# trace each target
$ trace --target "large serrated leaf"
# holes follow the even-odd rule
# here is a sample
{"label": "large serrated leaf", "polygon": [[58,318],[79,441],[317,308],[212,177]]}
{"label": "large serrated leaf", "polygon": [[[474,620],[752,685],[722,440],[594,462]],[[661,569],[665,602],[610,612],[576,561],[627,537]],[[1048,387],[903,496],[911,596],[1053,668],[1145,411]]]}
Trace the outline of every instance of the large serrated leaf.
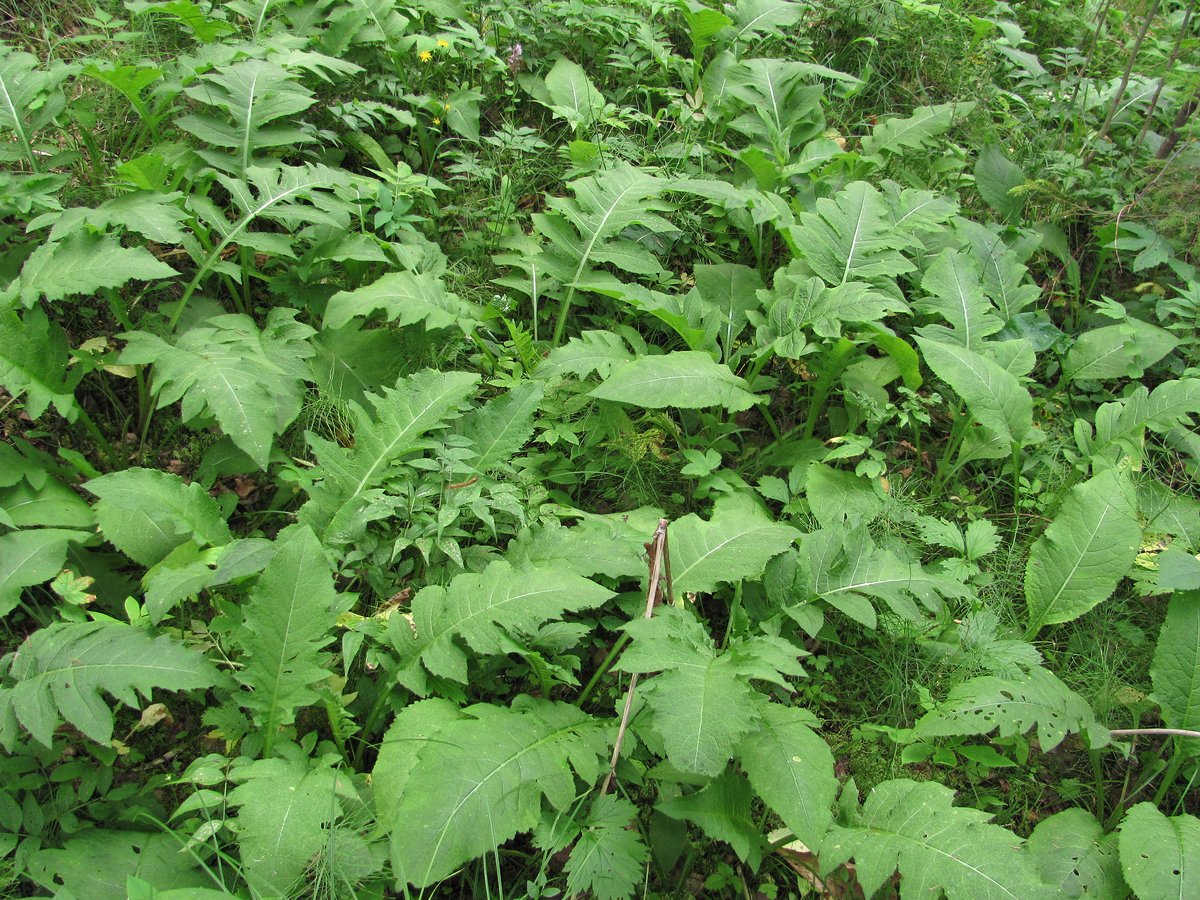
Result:
{"label": "large serrated leaf", "polygon": [[921,283],[922,289],[930,296],[916,304],[921,311],[936,313],[950,325],[949,329],[942,326],[928,326],[921,331],[929,336],[950,343],[957,343],[972,350],[979,350],[984,338],[1001,330],[1003,325],[983,291],[980,270],[975,260],[963,251],[948,249],[939,254],[926,270]]}
{"label": "large serrated leaf", "polygon": [[818,199],[814,212],[801,213],[801,225],[787,227],[791,243],[817,274],[828,284],[834,286],[851,281],[869,282],[910,272],[915,267],[899,252],[911,245],[911,239],[893,228],[890,210],[879,191],[864,181],[852,183],[830,198]]}
{"label": "large serrated leaf", "polygon": [[797,675],[802,671],[796,661],[797,651],[778,639],[755,637],[720,654],[701,623],[689,612],[672,606],[663,608],[654,618],[633,620],[624,627],[634,640],[616,665],[621,671],[660,674],[639,688],[639,693],[654,713],[650,724],[664,744],[669,762],[682,771],[714,776],[723,770],[740,742],[760,720],[755,692],[747,681],[752,677],[779,681],[778,671]]}
{"label": "large serrated leaf", "polygon": [[1081,335],[1073,344],[1063,360],[1063,376],[1070,381],[1092,381],[1122,378],[1140,378],[1149,367],[1160,360],[1177,346],[1178,340],[1171,332],[1129,316],[1121,323],[1092,329]]}
{"label": "large serrated leaf", "polygon": [[1101,456],[1117,448],[1139,460],[1144,453],[1144,435],[1146,428],[1158,433],[1165,433],[1175,428],[1190,428],[1193,417],[1200,412],[1200,378],[1186,378],[1162,382],[1150,392],[1143,386],[1138,387],[1124,399],[1100,405],[1096,412],[1094,440],[1081,441],[1081,449],[1093,456]]}
{"label": "large serrated leaf", "polygon": [[1039,666],[1012,679],[987,675],[974,678],[954,686],[946,699],[916,722],[915,735],[924,738],[942,736],[983,735],[998,731],[997,736],[1002,739],[1025,733],[1036,726],[1039,743],[1043,752],[1056,748],[1069,732],[1088,732],[1094,741],[1106,741],[1104,730],[1098,724],[1088,703],[1065,685],[1050,671]]}
{"label": "large serrated leaf", "polygon": [[963,400],[974,418],[1009,444],[1020,446],[1026,442],[1032,430],[1032,399],[1017,377],[993,360],[962,345],[918,337],[917,341],[925,361],[937,376],[949,385]]}
{"label": "large serrated leaf", "polygon": [[803,709],[771,703],[761,703],[761,724],[739,744],[737,756],[755,791],[779,816],[796,837],[809,847],[819,847],[832,818],[832,810],[838,787],[833,755],[826,742],[812,730],[819,724],[815,716]]}
{"label": "large serrated leaf", "polygon": [[348,404],[355,424],[353,449],[349,449],[310,434],[309,440],[321,465],[322,480],[311,489],[309,502],[301,509],[300,518],[329,540],[346,541],[359,534],[368,522],[388,514],[390,507],[378,502],[394,465],[424,446],[425,436],[459,414],[457,410],[478,383],[478,376],[470,373],[424,370],[399,381],[394,389],[385,389],[382,395],[367,395],[375,415],[355,403]]}
{"label": "large serrated leaf", "polygon": [[185,332],[172,343],[142,331],[125,334],[128,344],[120,359],[125,363],[154,364],[154,384],[159,409],[182,399],[181,412],[185,422],[213,416],[227,436],[261,468],[267,468],[274,439],[297,417],[302,407],[304,383],[312,377],[306,360],[317,352],[308,339],[316,332],[295,320],[296,310],[272,308],[262,331],[248,315],[219,315]]}
{"label": "large serrated leaf", "polygon": [[671,818],[689,821],[698,826],[710,838],[727,843],[740,859],[757,867],[762,855],[763,834],[750,816],[754,794],[745,777],[732,768],[728,768],[699,791],[657,804],[656,810]]}
{"label": "large serrated leaf", "polygon": [[42,416],[51,404],[70,422],[79,414],[74,392],[82,373],[68,368],[68,349],[65,335],[58,325],[50,322],[39,306],[20,315],[14,310],[0,310],[0,384],[14,397],[25,394],[24,411],[34,421]]}
{"label": "large serrated leaf", "polygon": [[544,79],[550,102],[549,107],[556,116],[564,119],[573,130],[586,129],[592,125],[604,109],[605,100],[579,65],[565,58],[559,58]]}
{"label": "large serrated leaf", "polygon": [[1116,834],[1104,834],[1103,828],[1092,814],[1082,809],[1067,809],[1040,821],[1027,841],[1027,846],[1037,865],[1042,879],[1060,896],[1073,898],[1086,897],[1090,900],[1120,900],[1127,896],[1118,857]]}
{"label": "large serrated leaf", "polygon": [[176,120],[176,126],[218,149],[200,152],[208,163],[223,171],[243,175],[253,163],[255,151],[313,141],[312,136],[290,124],[271,124],[284,120],[289,122],[315,102],[312,92],[295,82],[296,75],[273,62],[251,58],[210,71],[185,90],[189,97],[213,111],[183,116]]}
{"label": "large serrated leaf", "polygon": [[459,640],[479,655],[504,654],[517,645],[513,635],[531,633],[546,621],[561,617],[565,612],[595,607],[612,596],[612,592],[562,566],[516,569],[506,561],[495,561],[480,574],[466,573],[455,577],[446,589],[435,585],[423,589],[413,598],[411,622],[403,617],[392,617],[389,633],[401,656],[402,666],[396,676],[413,691],[423,696],[427,690],[425,672],[465,684],[468,679],[468,656]]}
{"label": "large serrated leaf", "polygon": [[1166,816],[1150,802],[1142,802],[1132,807],[1126,814],[1120,828],[1119,851],[1122,870],[1126,881],[1140,900],[1184,899],[1200,896],[1200,820],[1191,815]]}
{"label": "large serrated leaf", "polygon": [[1108,598],[1134,562],[1140,543],[1141,533],[1131,488],[1126,477],[1114,470],[1108,470],[1072,488],[1054,520],[1034,544],[1026,567],[1025,594],[1029,621],[1026,634],[1027,639],[1034,637],[1044,626],[1073,620]]}
{"label": "large serrated leaf", "polygon": [[889,118],[874,125],[871,134],[862,139],[862,154],[869,156],[877,156],[881,162],[887,155],[900,155],[909,150],[920,150],[933,145],[938,137],[950,129],[955,119],[968,117],[976,105],[973,101],[916,107],[910,116]]}
{"label": "large serrated leaf", "polygon": [[[541,820],[544,801],[564,812],[579,796],[573,770],[587,783],[594,782],[600,770],[599,760],[608,750],[604,733],[589,716],[571,705],[523,697],[509,709],[482,703],[455,713],[450,705],[438,700],[434,716],[426,704],[418,704],[401,714],[386,734],[372,775],[379,805],[394,812],[380,820],[391,829],[393,871],[400,880],[423,888],[446,877],[464,862],[488,852],[515,835],[533,828]],[[420,711],[422,722],[414,729],[408,711]]]}
{"label": "large serrated leaf", "polygon": [[429,273],[390,272],[372,283],[352,291],[340,291],[330,298],[324,317],[324,328],[339,328],[357,317],[368,317],[381,310],[388,321],[397,326],[404,326],[423,321],[426,328],[435,329],[456,325],[465,331],[475,323],[478,311],[474,306],[448,291],[440,279]]}
{"label": "large serrated leaf", "polygon": [[774,521],[752,497],[736,494],[719,497],[707,523],[693,513],[673,523],[668,531],[673,569],[674,589],[678,592],[711,592],[721,583],[732,583],[761,575],[771,557],[787,549],[801,533],[790,526]]}
{"label": "large serrated leaf", "polygon": [[99,827],[81,831],[68,838],[61,847],[48,847],[30,854],[27,871],[30,878],[49,892],[89,900],[130,900],[129,881],[138,878],[155,885],[169,885],[173,890],[155,892],[154,898],[185,897],[203,900],[232,896],[222,892],[205,890],[214,883],[193,856],[179,852],[179,843],[173,834]]}
{"label": "large serrated leaf", "polygon": [[974,171],[976,188],[987,203],[1005,222],[1014,223],[1019,220],[1025,202],[1024,197],[1010,193],[1025,183],[1025,176],[1020,167],[1015,164],[994,144],[988,144],[981,149]]}
{"label": "large serrated leaf", "polygon": [[192,539],[199,545],[217,546],[230,542],[231,535],[217,504],[199,483],[185,483],[179,476],[151,469],[132,468],[94,478],[86,484],[87,490],[101,498],[95,507],[101,530],[109,541],[133,560],[144,566],[153,566],[182,544]]}
{"label": "large serrated leaf", "polygon": [[138,707],[138,694],[148,698],[154,688],[169,690],[203,689],[217,683],[222,678],[202,654],[164,635],[156,637],[141,628],[114,621],[84,623],[56,623],[33,633],[22,645],[11,667],[12,687],[0,688],[0,744],[11,750],[16,738],[18,721],[39,743],[49,747],[61,717],[96,742],[107,745],[112,738],[113,714],[100,692],[107,693],[125,705]]}
{"label": "large serrated leaf", "polygon": [[[1156,648],[1150,672],[1153,685],[1152,698],[1160,704],[1162,721],[1166,727],[1200,731],[1200,590],[1174,594],[1171,598]],[[1194,753],[1200,751],[1193,741],[1184,741],[1184,748]]]}
{"label": "large serrated leaf", "polygon": [[715,362],[707,353],[696,351],[676,351],[663,355],[638,357],[615,367],[603,383],[590,393],[597,398],[621,402],[646,408],[673,407],[691,409],[719,406],[734,412],[745,410],[762,400],[749,390],[749,385],[726,366]]}
{"label": "large serrated leaf", "polygon": [[479,471],[485,472],[507,461],[523,447],[533,432],[533,419],[544,393],[544,386],[539,383],[525,383],[515,387],[506,394],[490,401],[484,406],[465,417],[460,426],[459,433],[472,440],[476,455],[468,461]]}
{"label": "large serrated leaf", "polygon": [[585,892],[596,900],[624,900],[633,896],[637,887],[643,883],[648,852],[635,825],[639,810],[626,798],[610,795],[598,797],[581,828],[564,870],[567,874],[567,893],[573,896],[582,896]]}
{"label": "large serrated leaf", "polygon": [[858,880],[866,896],[873,896],[897,868],[900,874],[900,897],[905,899],[944,895],[951,900],[1029,900],[1045,893],[1029,855],[1024,851],[1021,839],[1010,831],[987,823],[991,816],[979,810],[952,806],[954,791],[937,783],[896,780],[882,783],[872,791],[864,806],[860,821],[848,826],[834,825],[821,847],[821,869],[825,873],[854,858]]}
{"label": "large serrated leaf", "polygon": [[66,557],[69,542],[85,542],[92,536],[85,532],[54,528],[20,530],[0,535],[0,617],[5,616],[17,606],[23,588],[43,583],[52,578],[61,570]]}
{"label": "large serrated leaf", "polygon": [[352,791],[348,779],[325,763],[312,766],[305,760],[272,758],[259,760],[235,769],[235,778],[241,783],[230,792],[228,803],[239,808],[236,820],[239,855],[245,877],[255,894],[264,897],[288,897],[301,885],[313,858],[318,854],[327,853],[324,863],[334,869],[329,875],[334,877],[340,861],[336,853],[334,823],[343,811],[343,797]]}
{"label": "large serrated leaf", "polygon": [[134,279],[148,281],[173,277],[179,274],[175,269],[159,260],[143,247],[125,248],[116,235],[98,235],[80,229],[60,241],[49,241],[35,251],[24,264],[18,283],[21,300],[26,307],[32,306],[41,296],[52,302],[80,294],[93,294],[103,289],[117,288]]}
{"label": "large serrated leaf", "polygon": [[245,656],[239,678],[251,691],[239,697],[241,704],[252,712],[269,748],[278,729],[294,723],[297,710],[320,699],[313,685],[329,677],[330,655],[323,650],[334,638],[333,629],[336,619],[334,582],[322,548],[314,533],[307,526],[298,526],[282,534],[272,557],[244,607],[243,627],[236,636]]}

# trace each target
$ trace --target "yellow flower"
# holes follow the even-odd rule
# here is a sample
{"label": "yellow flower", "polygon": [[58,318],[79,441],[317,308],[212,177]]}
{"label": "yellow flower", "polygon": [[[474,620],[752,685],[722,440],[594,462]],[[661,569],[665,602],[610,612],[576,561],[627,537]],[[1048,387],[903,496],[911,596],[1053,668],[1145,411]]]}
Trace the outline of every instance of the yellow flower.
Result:
{"label": "yellow flower", "polygon": [[447,103],[443,103],[442,106],[443,106],[443,110],[444,112],[448,112],[451,110],[451,106]]}
{"label": "yellow flower", "polygon": [[426,63],[432,60],[432,53],[429,51],[422,51],[418,53],[418,58],[421,62]]}
{"label": "yellow flower", "polygon": [[441,119],[437,117],[436,117],[432,120],[432,124],[435,126],[440,126],[441,124]]}
{"label": "yellow flower", "polygon": [[450,46],[449,42],[444,39],[438,39],[436,43],[438,47],[443,48],[447,48]]}

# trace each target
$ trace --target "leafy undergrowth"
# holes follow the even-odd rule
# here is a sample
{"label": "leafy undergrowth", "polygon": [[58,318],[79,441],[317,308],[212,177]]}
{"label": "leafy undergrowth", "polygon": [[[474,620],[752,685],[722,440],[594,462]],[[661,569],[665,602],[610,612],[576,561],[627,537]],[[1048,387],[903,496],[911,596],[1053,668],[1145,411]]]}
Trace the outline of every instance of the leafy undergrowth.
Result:
{"label": "leafy undergrowth", "polygon": [[990,898],[1200,896],[1200,502],[1197,498],[1200,280],[1193,267],[1197,56],[1190,6],[1113,2],[1080,11],[1061,4],[787,2],[458,3],[454,0],[97,0],[96,5],[38,3],[6,21],[0,52],[0,643],[0,890],[65,898],[876,896]]}

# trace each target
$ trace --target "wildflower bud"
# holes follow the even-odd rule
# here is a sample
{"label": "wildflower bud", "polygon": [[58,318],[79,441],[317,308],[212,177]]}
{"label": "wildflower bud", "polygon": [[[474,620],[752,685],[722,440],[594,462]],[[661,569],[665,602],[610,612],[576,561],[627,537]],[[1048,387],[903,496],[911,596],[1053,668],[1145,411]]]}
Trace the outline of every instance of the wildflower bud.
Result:
{"label": "wildflower bud", "polygon": [[520,42],[513,44],[508,57],[507,63],[510,73],[515,74],[521,67],[523,56],[523,48]]}

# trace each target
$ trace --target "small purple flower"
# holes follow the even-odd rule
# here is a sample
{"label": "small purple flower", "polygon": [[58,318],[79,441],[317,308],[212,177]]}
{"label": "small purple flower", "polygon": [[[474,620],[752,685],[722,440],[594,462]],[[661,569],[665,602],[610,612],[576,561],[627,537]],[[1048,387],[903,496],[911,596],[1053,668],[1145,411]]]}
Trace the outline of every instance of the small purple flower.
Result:
{"label": "small purple flower", "polygon": [[523,49],[522,44],[518,42],[513,45],[508,56],[507,63],[510,73],[515,74],[521,68],[523,56]]}

